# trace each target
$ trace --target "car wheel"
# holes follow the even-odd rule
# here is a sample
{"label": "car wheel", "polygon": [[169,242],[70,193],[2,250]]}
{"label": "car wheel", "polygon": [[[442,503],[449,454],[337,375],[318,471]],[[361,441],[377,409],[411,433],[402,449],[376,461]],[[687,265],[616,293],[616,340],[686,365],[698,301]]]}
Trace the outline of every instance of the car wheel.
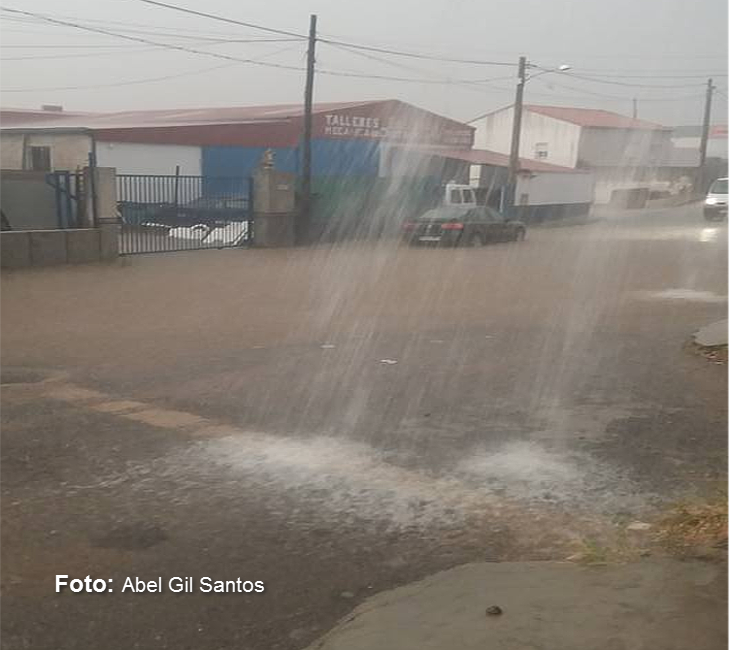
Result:
{"label": "car wheel", "polygon": [[470,235],[466,241],[466,245],[469,247],[480,247],[484,246],[484,241],[482,237],[479,233],[475,232]]}

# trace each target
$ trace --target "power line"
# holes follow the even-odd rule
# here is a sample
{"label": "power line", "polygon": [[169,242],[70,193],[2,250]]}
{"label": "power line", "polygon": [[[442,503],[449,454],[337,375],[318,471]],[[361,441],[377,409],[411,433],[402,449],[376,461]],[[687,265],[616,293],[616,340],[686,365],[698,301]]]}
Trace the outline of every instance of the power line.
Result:
{"label": "power line", "polygon": [[[50,87],[40,88],[14,89],[7,89],[3,88],[3,92],[18,93],[55,91],[106,88],[134,85],[163,81],[201,74],[218,70],[226,69],[240,64],[236,62],[232,62],[226,64],[174,74],[125,81],[102,84],[93,84],[77,86]],[[266,54],[262,58],[273,56],[295,49],[291,47],[282,48],[270,53]]]}
{"label": "power line", "polygon": [[642,84],[604,79],[568,72],[555,71],[559,74],[576,79],[598,83],[631,87],[651,89],[655,88],[660,89],[669,89],[686,88],[703,86],[705,84]]}
{"label": "power line", "polygon": [[[231,32],[207,31],[202,31],[199,29],[195,29],[173,26],[110,20],[106,19],[97,19],[85,18],[83,22],[90,23],[96,23],[102,26],[143,27],[143,28],[173,32],[177,34],[184,32],[189,32],[198,37],[202,35],[207,35],[220,37],[231,36],[240,36],[240,34]],[[45,21],[40,20],[23,16],[8,16],[5,20],[27,25],[37,25],[42,26]],[[78,21],[78,17],[64,15],[52,14],[46,14],[52,18],[65,19]],[[4,27],[4,31],[8,30]]]}
{"label": "power line", "polygon": [[258,61],[253,59],[245,59],[228,55],[200,50],[174,44],[157,42],[146,38],[127,35],[112,31],[51,18],[41,14],[3,7],[0,7],[2,11],[9,12],[15,14],[32,16],[46,21],[52,24],[56,24],[91,32],[156,46],[188,53],[199,54],[211,57],[241,63],[245,63],[274,68],[302,71],[302,67]]}
{"label": "power line", "polygon": [[[108,30],[51,18],[41,14],[3,7],[0,7],[3,11],[25,15],[29,15],[46,21],[50,23],[76,28],[82,30],[155,46],[183,52],[207,56],[239,63],[245,63],[288,70],[305,71],[303,67],[265,62],[253,59],[246,59],[223,54],[200,50],[180,45],[160,42],[141,37],[131,36]],[[319,69],[318,73],[331,76],[386,80],[413,83],[425,83],[452,84],[452,81],[436,81],[381,75],[354,73],[342,71]],[[140,0],[145,2],[153,0]]]}
{"label": "power line", "polygon": [[[680,79],[684,78],[689,79],[706,79],[709,77],[725,77],[729,75],[726,73],[718,73],[708,72],[700,74],[648,74],[644,75],[632,74],[597,74],[595,70],[591,75],[593,77],[623,79]],[[586,69],[580,69],[583,71],[590,71]]]}
{"label": "power line", "polygon": [[157,0],[138,0],[147,4],[161,7],[189,14],[238,25],[269,32],[304,39],[308,39],[307,35],[297,33],[263,26],[227,18],[174,5],[156,1]]}
{"label": "power line", "polygon": [[[400,77],[387,77],[383,75],[365,75],[369,78],[384,78],[401,81],[406,81],[424,83],[429,83],[462,85],[466,84],[473,85],[514,78],[513,75],[496,77],[485,79],[450,79],[446,78],[424,79],[408,79]],[[328,45],[337,49],[378,62],[393,66],[402,69],[427,75],[434,77],[433,73],[422,69],[387,60],[387,59],[354,49],[349,46],[339,45],[326,41],[321,41]],[[364,73],[353,72],[349,74],[365,76]],[[326,70],[318,70],[328,75]],[[337,75],[346,73],[337,71]]]}
{"label": "power line", "polygon": [[74,86],[66,86],[35,88],[12,89],[3,88],[3,93],[24,93],[54,91],[77,90],[88,89],[107,88],[140,84],[163,81],[188,76],[196,75],[230,67],[237,65],[236,63],[229,63],[216,66],[176,74],[119,82],[104,84],[97,84]]}
{"label": "power line", "polygon": [[[317,38],[319,42],[372,52],[419,59],[456,63],[516,67],[516,63],[510,62],[463,59],[442,57],[426,54],[421,54],[358,44],[327,38]],[[235,24],[261,30],[305,38],[305,35],[271,28],[222,16],[199,11],[155,0],[137,0],[143,3],[161,7],[180,12],[207,18],[231,24]]]}
{"label": "power line", "polygon": [[[550,79],[539,78],[539,80],[546,84],[579,93],[584,96],[598,97],[604,99],[609,99],[619,101],[629,101],[633,98],[630,96],[621,96],[605,94],[587,90],[583,88],[577,88],[564,84],[558,83]],[[704,96],[699,94],[693,94],[691,95],[685,95],[678,97],[674,96],[670,97],[656,97],[652,98],[642,97],[638,97],[639,101],[645,102],[664,101],[684,101]]]}

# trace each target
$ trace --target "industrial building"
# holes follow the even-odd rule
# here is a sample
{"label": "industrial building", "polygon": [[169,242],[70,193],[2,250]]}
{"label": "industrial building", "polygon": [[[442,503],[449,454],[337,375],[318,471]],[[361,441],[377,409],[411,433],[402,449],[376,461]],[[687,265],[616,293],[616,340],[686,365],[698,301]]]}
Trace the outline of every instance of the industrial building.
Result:
{"label": "industrial building", "polygon": [[[131,111],[108,113],[67,112],[55,106],[39,110],[0,109],[1,169],[43,172],[76,169],[87,165],[91,154],[99,167],[114,167],[118,174],[173,175],[236,179],[244,193],[245,183],[267,150],[273,152],[277,170],[300,174],[303,113],[301,104],[244,107]],[[481,186],[483,199],[498,207],[507,175],[507,158],[498,152],[474,148],[474,127],[397,100],[315,104],[313,109],[312,168],[317,234],[335,236],[354,231],[383,232],[430,205],[443,183],[454,181]],[[579,211],[588,212],[593,188],[592,175],[547,161],[524,159],[516,193],[522,218],[539,219]]]}
{"label": "industrial building", "polygon": [[[524,105],[520,145],[520,156],[526,159],[550,163],[574,169],[591,170],[595,180],[595,203],[609,203],[616,194],[638,188],[650,189],[671,183],[687,173],[686,164],[676,159],[672,140],[672,129],[656,123],[625,116],[605,110],[552,106]],[[505,154],[509,152],[512,133],[513,111],[511,106],[488,114],[472,122],[476,127],[475,141],[477,146]]]}
{"label": "industrial building", "polygon": [[[88,154],[94,146],[98,165],[115,166],[120,173],[144,173],[171,174],[179,166],[182,174],[209,175],[249,175],[267,148],[273,150],[278,169],[297,173],[300,162],[299,149],[304,115],[300,104],[249,107],[134,111],[101,114],[3,109],[0,113],[3,149],[1,163],[3,169],[33,169],[32,150],[43,146],[49,150],[45,160],[51,169],[67,169],[86,164]],[[474,128],[396,100],[379,101],[315,104],[313,112],[313,173],[317,176],[340,175],[378,176],[385,165],[392,169],[392,148],[409,145],[472,148]]]}

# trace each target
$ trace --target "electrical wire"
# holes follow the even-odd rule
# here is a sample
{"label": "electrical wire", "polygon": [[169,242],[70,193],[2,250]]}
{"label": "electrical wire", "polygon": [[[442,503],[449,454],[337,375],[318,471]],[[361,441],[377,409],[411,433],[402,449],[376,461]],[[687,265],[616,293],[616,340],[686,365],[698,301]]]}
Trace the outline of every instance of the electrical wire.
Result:
{"label": "electrical wire", "polygon": [[635,98],[639,101],[644,102],[683,101],[703,97],[702,94],[685,95],[678,97],[674,96],[670,97],[639,97],[611,95],[587,90],[583,88],[578,88],[557,82],[551,79],[544,79],[540,78],[539,81],[549,85],[579,93],[583,96],[598,97],[604,99],[609,99],[619,101],[630,101]]}
{"label": "electrical wire", "polygon": [[[358,44],[327,38],[318,38],[317,41],[366,51],[405,57],[436,61],[481,65],[505,66],[514,67],[518,66],[515,62],[492,61],[450,58],[425,54],[421,54]],[[187,8],[157,0],[137,0],[143,3],[214,20],[248,27],[265,31],[304,38],[309,38],[305,35],[272,28]]]}
{"label": "electrical wire", "polygon": [[154,41],[143,37],[131,36],[112,31],[56,19],[40,14],[4,7],[0,7],[2,11],[16,14],[32,16],[54,24],[72,27],[85,31],[107,35],[132,41],[179,51],[189,53],[202,55],[234,62],[299,71],[304,71],[303,67],[279,64],[235,57],[228,55],[200,50],[179,45]]}
{"label": "electrical wire", "polygon": [[[141,37],[127,35],[112,31],[56,19],[40,14],[0,6],[0,10],[16,14],[29,15],[46,21],[53,24],[76,28],[82,30],[155,46],[187,53],[202,55],[239,63],[245,63],[274,68],[298,71],[305,71],[304,67],[265,62],[253,59],[246,59],[223,54],[196,49],[180,45],[155,41]],[[318,69],[317,73],[331,76],[386,80],[413,83],[453,84],[449,81],[433,81],[418,79],[371,74],[366,74],[334,70]]]}
{"label": "electrical wire", "polygon": [[37,88],[3,88],[2,93],[22,93],[56,91],[75,90],[79,90],[116,87],[164,81],[177,78],[201,74],[235,66],[237,63],[230,63],[176,74],[133,80],[122,82],[116,82],[104,84],[97,84],[73,86],[64,86]]}
{"label": "electrical wire", "polygon": [[[103,84],[95,84],[76,86],[69,86],[19,89],[9,89],[3,88],[3,92],[10,93],[21,93],[72,90],[108,88],[141,84],[170,80],[188,76],[192,76],[229,68],[240,64],[236,62],[232,62],[226,64],[173,74],[119,82],[115,82]],[[261,58],[277,55],[295,49],[292,47],[286,47],[267,54]]]}
{"label": "electrical wire", "polygon": [[691,84],[642,84],[604,79],[569,72],[555,71],[558,74],[576,79],[598,83],[616,85],[628,87],[651,89],[668,89],[687,88],[703,86],[704,84],[699,83]]}
{"label": "electrical wire", "polygon": [[[381,63],[402,69],[433,77],[433,73],[423,69],[391,61],[387,59],[343,45],[337,45],[330,42],[322,41],[326,44],[339,50]],[[410,79],[407,81],[430,83],[461,85],[466,84],[473,85],[508,79],[515,79],[514,75],[510,75],[484,79],[451,79],[447,78],[427,79]],[[391,78],[403,81],[405,78]],[[318,69],[318,73],[323,71]]]}
{"label": "electrical wire", "polygon": [[226,18],[212,14],[182,7],[153,0],[138,0],[146,4],[162,7],[181,12],[224,22],[231,24],[235,24],[272,33],[295,37],[303,39],[308,39],[307,35],[264,26]]}
{"label": "electrical wire", "polygon": [[[628,74],[596,74],[595,71],[591,75],[592,77],[624,79],[680,79],[684,78],[689,79],[704,79],[716,77],[727,77],[728,73],[714,72],[709,72],[701,74],[650,74],[646,75]],[[581,71],[585,72],[590,70],[581,68]]]}

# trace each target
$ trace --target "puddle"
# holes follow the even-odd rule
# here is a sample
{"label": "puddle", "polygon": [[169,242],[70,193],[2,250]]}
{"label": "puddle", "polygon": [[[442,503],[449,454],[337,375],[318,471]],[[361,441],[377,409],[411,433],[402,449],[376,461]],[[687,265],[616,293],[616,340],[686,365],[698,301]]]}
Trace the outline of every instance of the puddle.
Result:
{"label": "puddle", "polygon": [[727,302],[728,297],[707,291],[703,291],[684,288],[673,288],[660,291],[642,291],[633,293],[636,297],[648,300],[660,300],[683,301],[710,303],[720,303]]}

